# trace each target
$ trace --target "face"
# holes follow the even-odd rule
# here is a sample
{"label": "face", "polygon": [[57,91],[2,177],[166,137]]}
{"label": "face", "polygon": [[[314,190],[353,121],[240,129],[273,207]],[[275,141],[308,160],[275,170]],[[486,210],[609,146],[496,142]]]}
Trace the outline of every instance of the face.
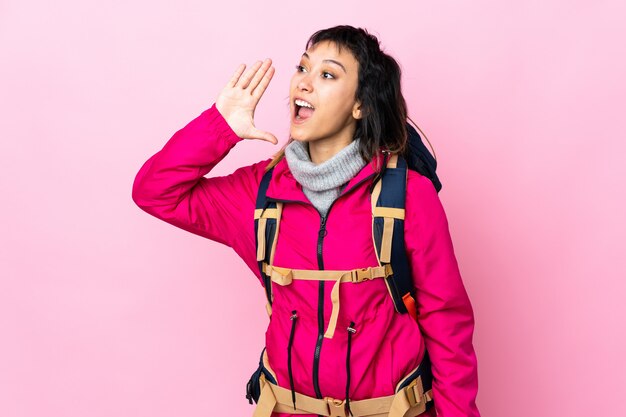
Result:
{"label": "face", "polygon": [[[339,141],[346,144],[351,142],[356,128],[356,122],[361,116],[360,103],[355,99],[355,95],[358,83],[358,62],[349,50],[344,47],[340,53],[333,42],[323,41],[309,48],[302,56],[290,83],[291,137],[300,141],[319,141],[330,142]],[[305,108],[312,105],[313,109]],[[301,110],[301,104],[306,105]]]}

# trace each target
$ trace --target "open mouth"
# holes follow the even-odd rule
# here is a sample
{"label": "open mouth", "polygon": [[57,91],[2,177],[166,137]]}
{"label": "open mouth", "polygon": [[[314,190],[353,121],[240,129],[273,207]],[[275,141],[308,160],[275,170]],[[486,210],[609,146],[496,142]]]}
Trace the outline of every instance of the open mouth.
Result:
{"label": "open mouth", "polygon": [[308,103],[308,102],[301,99],[294,99],[295,115],[295,120],[299,121],[303,121],[311,117],[315,109],[312,104]]}

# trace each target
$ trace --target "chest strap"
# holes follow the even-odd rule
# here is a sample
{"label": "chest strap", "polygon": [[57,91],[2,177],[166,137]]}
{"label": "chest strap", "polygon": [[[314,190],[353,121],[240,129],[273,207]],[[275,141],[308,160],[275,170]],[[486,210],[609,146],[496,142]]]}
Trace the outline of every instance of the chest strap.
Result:
{"label": "chest strap", "polygon": [[386,278],[392,275],[393,273],[390,263],[382,266],[348,270],[302,270],[279,267],[263,263],[262,269],[264,274],[270,277],[272,282],[282,286],[290,285],[294,279],[302,280],[325,281],[335,281],[331,293],[332,309],[329,324],[324,335],[327,338],[332,338],[335,332],[340,306],[340,284],[348,282],[357,283],[379,278]]}
{"label": "chest strap", "polygon": [[273,412],[293,414],[307,414],[331,417],[375,417],[413,417],[423,413],[427,407],[427,402],[432,401],[432,390],[424,391],[421,376],[393,395],[362,400],[350,401],[350,415],[346,407],[345,401],[328,397],[321,399],[315,398],[295,392],[297,408],[294,409],[291,391],[281,387],[266,380],[265,376],[261,375],[260,379],[261,393],[253,417],[270,417]]}

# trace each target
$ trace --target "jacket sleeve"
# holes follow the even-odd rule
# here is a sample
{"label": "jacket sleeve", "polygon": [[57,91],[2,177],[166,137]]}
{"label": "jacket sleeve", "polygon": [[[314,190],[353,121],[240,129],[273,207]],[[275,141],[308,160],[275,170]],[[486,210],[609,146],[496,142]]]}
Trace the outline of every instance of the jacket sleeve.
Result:
{"label": "jacket sleeve", "polygon": [[231,175],[207,178],[203,177],[217,165],[242,138],[237,136],[214,105],[174,134],[164,147],[145,162],[135,177],[132,190],[133,201],[144,211],[168,223],[190,232],[221,243],[233,248],[259,277],[258,268],[256,264],[254,230],[254,211],[258,187],[268,160],[237,169]]}
{"label": "jacket sleeve", "polygon": [[472,341],[474,328],[474,319],[473,310],[462,280],[455,255],[445,212],[435,188],[429,179],[410,170],[407,186],[405,237],[409,261],[416,290],[416,301],[419,325],[425,340],[425,345],[431,359],[433,375],[433,396],[436,410],[439,417],[480,417],[475,401],[478,388],[477,361]]}

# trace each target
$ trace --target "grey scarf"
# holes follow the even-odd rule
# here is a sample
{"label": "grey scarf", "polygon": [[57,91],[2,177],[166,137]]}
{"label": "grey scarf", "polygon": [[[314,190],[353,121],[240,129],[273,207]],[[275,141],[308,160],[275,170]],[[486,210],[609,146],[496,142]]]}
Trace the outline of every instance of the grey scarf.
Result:
{"label": "grey scarf", "polygon": [[308,150],[308,143],[295,140],[285,148],[285,156],[290,169],[295,179],[302,185],[304,193],[315,207],[325,216],[331,204],[340,194],[344,185],[351,179],[366,165],[366,161],[362,158],[358,150],[359,146],[358,137],[327,161],[317,165],[311,161]]}

